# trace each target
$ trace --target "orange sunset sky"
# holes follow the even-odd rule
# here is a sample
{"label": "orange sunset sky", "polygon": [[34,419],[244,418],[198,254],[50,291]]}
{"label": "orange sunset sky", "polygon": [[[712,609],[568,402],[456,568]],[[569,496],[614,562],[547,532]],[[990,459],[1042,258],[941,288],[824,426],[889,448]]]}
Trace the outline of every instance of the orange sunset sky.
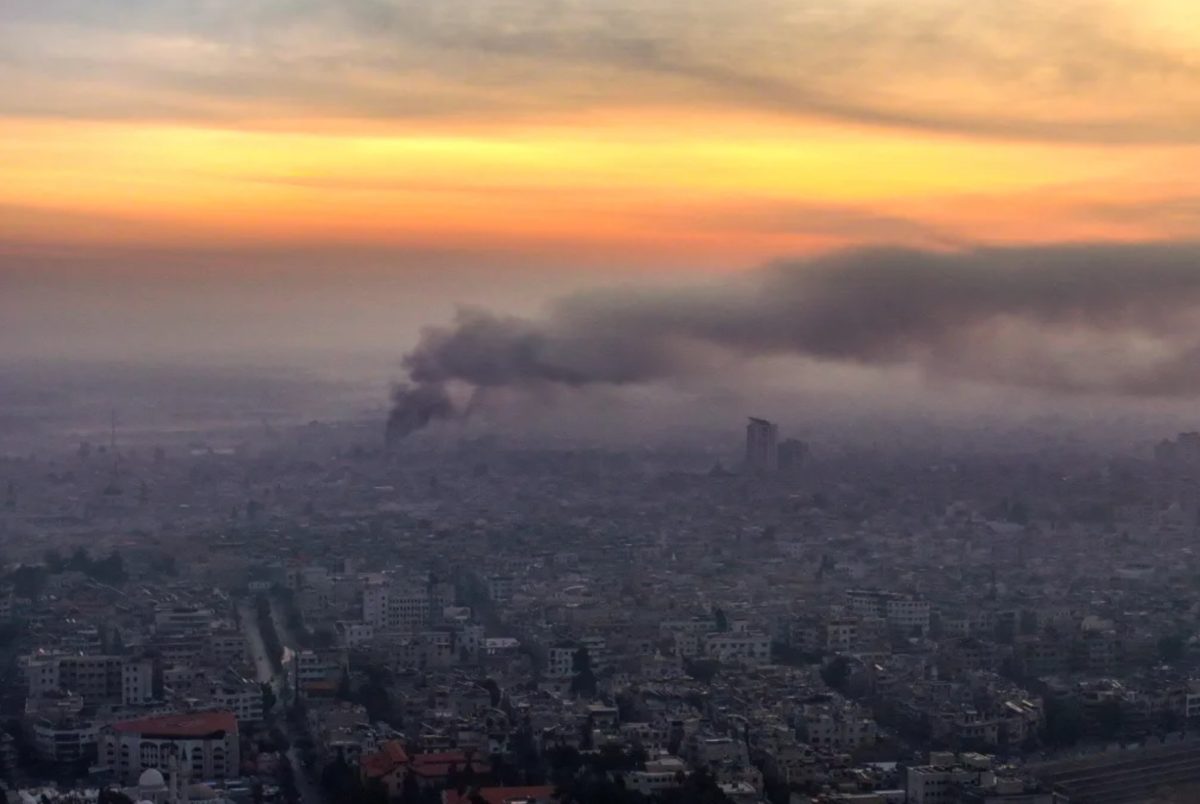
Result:
{"label": "orange sunset sky", "polygon": [[[1200,232],[1200,18],[1192,0],[519,0],[45,0],[5,4],[0,17],[0,271],[27,279],[66,263],[75,277],[121,268],[139,276],[250,273],[268,263],[280,270],[331,272],[368,264],[372,271],[422,273],[450,253],[456,265],[483,265],[538,283],[536,266],[653,276],[748,267],[777,257],[863,244],[892,243],[950,249],[978,244],[1114,240],[1195,240]],[[324,254],[318,268],[290,256]]]}

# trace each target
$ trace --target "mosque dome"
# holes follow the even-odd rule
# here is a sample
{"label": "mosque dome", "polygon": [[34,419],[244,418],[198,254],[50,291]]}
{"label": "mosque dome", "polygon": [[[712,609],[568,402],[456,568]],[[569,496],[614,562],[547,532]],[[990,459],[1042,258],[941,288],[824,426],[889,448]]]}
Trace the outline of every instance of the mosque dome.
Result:
{"label": "mosque dome", "polygon": [[140,776],[138,782],[138,787],[143,790],[150,789],[160,789],[165,787],[165,781],[161,772],[154,768],[147,768]]}

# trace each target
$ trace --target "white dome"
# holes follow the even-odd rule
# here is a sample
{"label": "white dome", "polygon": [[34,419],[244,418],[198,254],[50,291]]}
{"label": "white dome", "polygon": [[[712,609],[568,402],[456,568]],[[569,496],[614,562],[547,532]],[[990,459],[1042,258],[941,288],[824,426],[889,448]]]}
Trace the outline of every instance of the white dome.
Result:
{"label": "white dome", "polygon": [[165,781],[161,772],[154,768],[147,768],[140,776],[138,782],[138,787],[143,790],[148,789],[157,789],[165,787]]}

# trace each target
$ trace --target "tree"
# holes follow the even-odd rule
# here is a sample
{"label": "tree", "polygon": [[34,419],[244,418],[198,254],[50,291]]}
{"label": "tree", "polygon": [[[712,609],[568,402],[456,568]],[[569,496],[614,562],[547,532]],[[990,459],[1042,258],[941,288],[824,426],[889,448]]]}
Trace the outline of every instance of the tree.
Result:
{"label": "tree", "polygon": [[1065,747],[1073,745],[1080,739],[1083,730],[1082,713],[1077,701],[1054,698],[1049,698],[1045,703],[1044,739],[1047,744],[1056,747]]}
{"label": "tree", "polygon": [[1125,718],[1120,701],[1113,697],[1102,702],[1096,709],[1096,720],[1099,732],[1101,737],[1108,740],[1114,739],[1121,731],[1125,724]]}
{"label": "tree", "polygon": [[594,696],[596,692],[596,679],[591,667],[590,656],[586,647],[580,647],[573,656],[573,667],[575,674],[571,682],[570,689],[573,694],[583,695],[590,697]]}
{"label": "tree", "polygon": [[727,632],[729,629],[729,625],[727,616],[723,609],[718,607],[713,609],[713,615],[715,627],[718,632]]}
{"label": "tree", "polygon": [[337,689],[337,696],[340,700],[347,701],[353,700],[353,691],[350,679],[348,673],[342,672]]}
{"label": "tree", "polygon": [[371,678],[361,686],[356,697],[357,701],[367,709],[368,716],[372,722],[380,721],[396,725],[391,696],[379,678]]}
{"label": "tree", "polygon": [[1175,663],[1183,658],[1185,650],[1185,642],[1183,638],[1177,635],[1168,635],[1159,639],[1157,645],[1159,658],[1164,663],[1170,664]]}
{"label": "tree", "polygon": [[83,546],[79,546],[73,552],[70,558],[66,563],[66,569],[75,571],[84,572],[91,566],[91,560],[86,550]]}
{"label": "tree", "polygon": [[404,775],[402,782],[401,795],[401,800],[402,804],[420,804],[421,796],[421,790],[414,774],[409,772]]}
{"label": "tree", "polygon": [[692,678],[705,684],[710,684],[715,678],[720,668],[720,664],[716,660],[700,658],[702,659],[685,659],[684,664],[684,672]]}
{"label": "tree", "polygon": [[41,594],[45,587],[47,576],[45,568],[38,566],[22,565],[15,570],[10,579],[16,596],[36,600]]}
{"label": "tree", "polygon": [[845,689],[850,673],[849,661],[845,657],[837,656],[820,670],[822,678],[829,687],[840,692]]}
{"label": "tree", "polygon": [[277,702],[277,698],[271,684],[263,681],[260,685],[262,691],[263,701],[263,709],[266,714],[273,711]]}
{"label": "tree", "polygon": [[85,570],[90,576],[102,582],[112,585],[122,584],[126,579],[122,556],[115,549],[110,555],[99,561],[91,563]]}
{"label": "tree", "polygon": [[573,670],[576,674],[587,671],[591,669],[591,661],[589,652],[585,646],[582,646],[575,651],[572,658]]}
{"label": "tree", "polygon": [[65,561],[61,554],[58,550],[52,548],[45,551],[43,559],[46,569],[50,574],[57,574],[62,572],[65,567]]}

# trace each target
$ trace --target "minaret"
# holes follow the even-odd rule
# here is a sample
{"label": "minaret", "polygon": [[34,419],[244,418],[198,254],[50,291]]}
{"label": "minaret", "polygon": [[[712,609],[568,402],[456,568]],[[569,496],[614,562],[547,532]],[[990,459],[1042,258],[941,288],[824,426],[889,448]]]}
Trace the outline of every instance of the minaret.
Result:
{"label": "minaret", "polygon": [[188,804],[189,798],[189,783],[192,764],[190,760],[185,762],[181,763],[179,771],[180,779],[176,795],[171,804]]}
{"label": "minaret", "polygon": [[179,750],[177,746],[172,746],[170,750],[170,756],[168,760],[168,775],[169,773],[167,799],[170,804],[174,804],[177,800],[177,794],[180,768],[179,755]]}

